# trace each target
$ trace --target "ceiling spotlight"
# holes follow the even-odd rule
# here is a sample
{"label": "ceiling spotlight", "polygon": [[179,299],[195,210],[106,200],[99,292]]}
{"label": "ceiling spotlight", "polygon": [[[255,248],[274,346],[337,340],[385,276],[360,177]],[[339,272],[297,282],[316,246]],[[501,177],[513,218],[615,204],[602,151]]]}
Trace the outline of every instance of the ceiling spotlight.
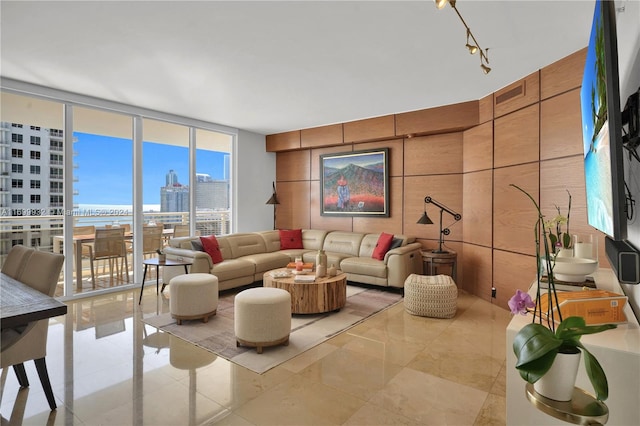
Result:
{"label": "ceiling spotlight", "polygon": [[[478,42],[458,10],[456,6],[456,0],[434,0],[435,4],[438,9],[442,9],[448,2],[454,10],[458,16],[465,28],[467,33],[467,42],[465,47],[467,48],[470,54],[474,54],[479,51],[481,63],[481,67],[484,73],[487,74],[491,71],[491,68],[487,65],[489,62],[487,54],[488,49],[483,50],[480,46]],[[470,37],[473,42],[474,43],[470,43]]]}
{"label": "ceiling spotlight", "polygon": [[474,54],[477,52],[478,48],[476,45],[469,44],[470,30],[467,30],[467,40],[466,47],[469,51],[469,53],[473,55]]}
{"label": "ceiling spotlight", "polygon": [[455,0],[434,0],[437,8],[440,9],[444,8],[447,3],[451,3],[453,7],[454,4],[455,6]]}

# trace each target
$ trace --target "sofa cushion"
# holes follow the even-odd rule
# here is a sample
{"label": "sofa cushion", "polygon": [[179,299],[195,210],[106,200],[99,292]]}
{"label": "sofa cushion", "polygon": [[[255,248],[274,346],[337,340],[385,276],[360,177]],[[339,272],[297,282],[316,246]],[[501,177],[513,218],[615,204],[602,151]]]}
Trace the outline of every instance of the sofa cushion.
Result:
{"label": "sofa cushion", "polygon": [[197,240],[191,240],[191,246],[193,250],[198,251],[205,251],[204,247],[203,247],[202,243],[199,239]]}
{"label": "sofa cushion", "polygon": [[245,256],[254,254],[267,252],[265,241],[261,235],[257,233],[239,233],[227,235],[225,238],[228,243],[231,250],[232,258],[236,259]]}
{"label": "sofa cushion", "polygon": [[383,260],[386,253],[389,249],[392,243],[393,239],[393,235],[382,232],[379,237],[376,245],[374,249],[371,257],[378,260]]}
{"label": "sofa cushion", "polygon": [[212,274],[218,277],[220,282],[236,279],[240,277],[251,277],[255,275],[255,264],[249,260],[243,259],[229,259],[214,265],[210,272]]}
{"label": "sofa cushion", "polygon": [[221,252],[219,244],[214,234],[209,236],[205,236],[199,237],[205,252],[211,257],[213,263],[216,264],[220,263],[224,260]]}
{"label": "sofa cushion", "polygon": [[325,238],[323,248],[329,257],[329,253],[338,253],[350,256],[358,256],[362,240],[364,238],[364,234],[352,232],[340,231],[334,231],[327,234]]}
{"label": "sofa cushion", "polygon": [[371,276],[382,278],[387,278],[387,265],[382,261],[368,257],[350,257],[342,260],[339,264],[342,271],[346,273]]}
{"label": "sofa cushion", "polygon": [[400,247],[402,246],[403,240],[402,238],[398,238],[394,237],[392,241],[391,245],[389,248],[389,250]]}
{"label": "sofa cushion", "polygon": [[296,229],[294,230],[279,230],[280,238],[280,250],[293,249],[300,249],[304,248],[302,240],[302,229]]}

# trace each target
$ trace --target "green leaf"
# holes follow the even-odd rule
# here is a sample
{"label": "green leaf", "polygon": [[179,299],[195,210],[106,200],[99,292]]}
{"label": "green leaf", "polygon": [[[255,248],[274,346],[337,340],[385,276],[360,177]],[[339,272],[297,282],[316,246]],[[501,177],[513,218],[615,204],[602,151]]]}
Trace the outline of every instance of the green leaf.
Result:
{"label": "green leaf", "polygon": [[571,236],[567,233],[563,233],[563,247],[567,248],[570,247],[571,241]]}
{"label": "green leaf", "polygon": [[578,344],[584,353],[585,368],[588,376],[596,394],[596,399],[603,401],[608,398],[608,384],[605,372],[595,357],[581,344]]}
{"label": "green leaf", "polygon": [[564,341],[579,340],[580,336],[584,335],[597,333],[618,327],[614,324],[607,324],[592,326],[587,326],[583,317],[569,317],[562,322],[558,327],[556,331],[556,337]]}
{"label": "green leaf", "polygon": [[534,383],[536,381],[549,370],[557,353],[558,348],[562,345],[562,340],[555,337],[552,331],[540,324],[531,323],[524,326],[516,335],[513,344],[513,349],[517,359],[516,368],[520,370],[521,376],[530,383]]}
{"label": "green leaf", "polygon": [[549,239],[551,244],[552,250],[554,250],[555,252],[555,247],[558,240],[558,239],[555,234],[551,233],[549,233]]}

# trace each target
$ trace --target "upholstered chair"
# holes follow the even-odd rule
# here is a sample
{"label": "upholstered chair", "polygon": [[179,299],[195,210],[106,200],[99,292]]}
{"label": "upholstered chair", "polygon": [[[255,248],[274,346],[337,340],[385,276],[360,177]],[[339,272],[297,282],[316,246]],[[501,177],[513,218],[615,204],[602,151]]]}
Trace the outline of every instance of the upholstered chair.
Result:
{"label": "upholstered chair", "polygon": [[[29,323],[25,328],[2,330],[2,349],[0,353],[0,366],[4,369],[12,365],[18,379],[19,384],[23,387],[29,386],[25,368],[23,363],[33,359],[51,410],[55,409],[56,405],[51,386],[45,361],[49,319]],[[31,252],[27,259],[21,274],[16,279],[29,286],[49,296],[53,296],[60,274],[64,259],[64,255],[47,252],[42,252],[29,249]]]}
{"label": "upholstered chair", "polygon": [[2,273],[3,273],[15,279],[19,279],[28,259],[34,251],[33,249],[20,245],[15,245],[10,250],[2,266]]}

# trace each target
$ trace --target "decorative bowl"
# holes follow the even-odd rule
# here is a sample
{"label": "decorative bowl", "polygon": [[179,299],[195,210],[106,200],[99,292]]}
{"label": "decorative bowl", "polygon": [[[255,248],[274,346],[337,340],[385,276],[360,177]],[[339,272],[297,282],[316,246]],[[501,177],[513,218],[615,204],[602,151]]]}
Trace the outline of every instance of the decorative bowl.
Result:
{"label": "decorative bowl", "polygon": [[598,261],[593,259],[566,257],[556,257],[555,261],[552,261],[552,265],[555,262],[553,269],[554,277],[559,280],[570,282],[584,282],[587,276],[595,271],[598,267]]}

